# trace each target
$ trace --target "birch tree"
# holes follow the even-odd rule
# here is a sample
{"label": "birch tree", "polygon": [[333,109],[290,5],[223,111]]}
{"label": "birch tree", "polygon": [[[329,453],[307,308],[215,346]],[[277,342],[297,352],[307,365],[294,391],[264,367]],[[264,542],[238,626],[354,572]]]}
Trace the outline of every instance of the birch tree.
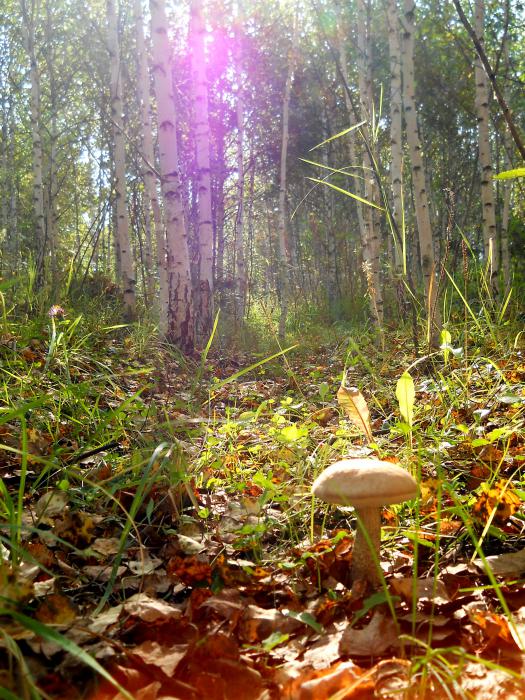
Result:
{"label": "birch tree", "polygon": [[26,0],[20,0],[23,21],[22,26],[22,32],[25,48],[29,59],[30,105],[31,138],[32,146],[32,190],[33,219],[35,234],[34,248],[36,255],[36,280],[38,287],[44,283],[46,247],[45,228],[43,181],[43,158],[40,121],[41,115],[40,76],[35,45],[36,6],[33,2],[29,8]]}
{"label": "birch tree", "polygon": [[208,108],[208,86],[206,72],[205,49],[204,45],[205,31],[203,16],[202,0],[192,0],[191,9],[190,39],[193,99],[194,134],[196,153],[197,225],[198,239],[198,280],[196,317],[198,334],[201,341],[206,340],[212,330],[214,314],[213,293],[213,239],[212,200],[210,166],[210,134]]}
{"label": "birch tree", "polygon": [[137,48],[137,71],[141,121],[141,140],[142,152],[141,166],[145,198],[144,209],[145,215],[146,237],[150,239],[150,250],[147,254],[147,270],[148,274],[147,289],[148,300],[153,300],[154,292],[154,280],[151,257],[151,232],[156,243],[157,261],[159,276],[159,295],[161,307],[167,307],[169,294],[168,287],[166,248],[166,242],[161,210],[158,194],[152,126],[151,110],[150,87],[148,67],[148,56],[145,39],[142,0],[134,0],[134,10],[135,32]]}
{"label": "birch tree", "polygon": [[286,195],[287,181],[287,159],[289,136],[289,116],[291,92],[295,65],[295,57],[298,38],[297,15],[294,20],[292,41],[288,56],[282,108],[280,166],[279,173],[278,233],[279,245],[279,277],[280,311],[278,334],[280,342],[284,342],[289,305],[290,284],[289,279],[289,263]]}
{"label": "birch tree", "polygon": [[247,277],[244,247],[244,228],[245,212],[244,205],[245,185],[244,162],[244,103],[242,39],[242,17],[241,2],[237,6],[237,19],[235,27],[233,58],[236,77],[235,99],[236,119],[236,154],[237,176],[237,207],[234,232],[235,278],[235,317],[238,322],[242,322],[244,317],[247,287]]}
{"label": "birch tree", "polygon": [[114,0],[107,0],[108,47],[110,60],[110,84],[113,158],[114,171],[116,235],[117,258],[119,262],[119,270],[123,291],[124,304],[128,318],[134,318],[136,305],[135,292],[136,281],[133,266],[133,260],[130,239],[130,230],[127,206],[126,165],[125,139],[123,122],[122,87],[122,77],[120,61],[120,52],[117,11]]}
{"label": "birch tree", "polygon": [[[475,81],[476,85],[475,102],[478,127],[478,139],[479,161],[481,172],[481,189],[482,223],[484,260],[489,267],[489,277],[491,286],[496,289],[499,270],[499,253],[497,243],[497,237],[495,203],[492,179],[493,170],[489,131],[490,110],[489,105],[489,89],[488,80],[480,59],[476,54],[475,69]],[[484,0],[476,0],[475,7],[475,29],[480,45],[484,50],[484,27],[485,5]]]}
{"label": "birch tree", "polygon": [[[373,173],[372,150],[374,148],[372,130],[373,98],[371,62],[370,15],[370,5],[369,0],[357,0],[357,60],[359,95],[361,118],[367,122],[363,129],[369,147],[363,149],[364,184],[363,195],[365,199],[373,204],[377,204],[379,198],[376,184]],[[378,327],[382,328],[384,317],[382,282],[380,268],[380,256],[381,242],[377,210],[366,204],[362,212],[364,241],[363,252],[363,259],[368,289],[372,302],[372,308],[374,319]]]}
{"label": "birch tree", "polygon": [[429,342],[437,343],[437,330],[440,325],[440,316],[437,304],[437,287],[434,250],[429,204],[426,186],[426,176],[419,133],[415,95],[414,54],[415,4],[414,0],[403,0],[403,8],[401,20],[402,32],[402,43],[403,101],[408,145],[410,156],[415,213],[419,242],[420,260],[426,295]]}
{"label": "birch tree", "polygon": [[[403,186],[402,171],[402,92],[399,23],[397,0],[387,0],[387,16],[389,47],[390,79],[390,115],[391,119],[390,134],[391,157],[390,170],[390,177],[393,199],[392,215],[397,231],[403,232],[403,205],[402,190]],[[399,274],[403,269],[403,252],[398,241],[394,238],[394,269]]]}
{"label": "birch tree", "polygon": [[166,232],[167,269],[169,293],[160,310],[160,328],[170,341],[186,352],[192,352],[194,345],[194,313],[187,232],[184,217],[184,208],[182,196],[177,143],[177,117],[173,91],[172,68],[172,60],[168,36],[167,20],[164,0],[150,0],[152,49],[152,61],[157,109],[159,154]]}

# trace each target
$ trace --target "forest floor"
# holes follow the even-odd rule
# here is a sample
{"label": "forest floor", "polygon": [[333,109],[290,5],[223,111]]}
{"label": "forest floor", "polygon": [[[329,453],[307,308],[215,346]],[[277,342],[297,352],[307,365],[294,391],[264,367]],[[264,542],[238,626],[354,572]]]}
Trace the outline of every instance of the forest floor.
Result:
{"label": "forest floor", "polygon": [[[447,347],[416,362],[410,340],[390,330],[382,353],[361,333],[346,332],[275,355],[212,348],[190,361],[152,341],[151,329],[108,326],[54,309],[46,320],[15,324],[4,316],[0,348],[4,405],[0,410],[0,698],[180,700],[349,700],[371,698],[525,698],[525,506],[525,365],[522,336],[506,328],[452,330]],[[348,579],[356,521],[352,509],[328,507],[310,496],[311,481],[330,463],[341,458],[374,456],[401,464],[419,480],[420,498],[384,510],[381,552],[383,587],[375,591]],[[343,379],[359,389],[370,413],[371,441],[336,397]],[[396,399],[397,382],[408,368],[416,398],[401,403]]]}

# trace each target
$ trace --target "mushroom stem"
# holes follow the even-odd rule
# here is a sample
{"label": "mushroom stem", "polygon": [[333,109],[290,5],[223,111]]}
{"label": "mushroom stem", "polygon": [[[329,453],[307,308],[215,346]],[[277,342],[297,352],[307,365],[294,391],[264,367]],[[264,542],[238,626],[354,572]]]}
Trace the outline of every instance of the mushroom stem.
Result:
{"label": "mushroom stem", "polygon": [[[352,581],[365,580],[375,587],[380,586],[381,580],[378,569],[381,533],[381,509],[375,505],[374,507],[360,507],[355,509],[358,517],[358,525],[352,553],[351,575]],[[367,535],[362,532],[366,531]]]}

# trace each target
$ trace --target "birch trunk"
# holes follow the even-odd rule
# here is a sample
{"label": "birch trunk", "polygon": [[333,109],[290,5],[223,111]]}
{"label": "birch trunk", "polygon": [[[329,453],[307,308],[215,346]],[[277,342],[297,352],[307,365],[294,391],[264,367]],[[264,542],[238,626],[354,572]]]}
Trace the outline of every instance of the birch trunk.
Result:
{"label": "birch trunk", "polygon": [[[509,233],[510,211],[513,181],[501,181],[503,192],[503,203],[501,219],[501,265],[503,281],[505,291],[509,291],[511,280],[510,247]],[[508,170],[512,168],[510,155],[513,151],[513,142],[512,137],[508,129],[505,129],[503,135],[503,170]],[[508,32],[505,36],[503,44],[503,55],[505,63],[505,70],[507,77],[510,66],[509,53],[509,40]]]}
{"label": "birch trunk", "polygon": [[[150,89],[148,69],[148,57],[144,33],[144,22],[142,6],[142,0],[134,0],[135,28],[137,47],[137,60],[138,88],[141,112],[142,178],[144,183],[146,227],[150,226],[149,238],[152,239],[151,230],[156,244],[157,262],[159,277],[159,290],[160,306],[166,308],[168,304],[169,293],[168,286],[166,248],[166,240],[158,194],[156,174],[154,169],[155,161],[152,128]],[[149,274],[147,289],[149,301],[154,299],[154,283],[152,254],[148,251],[147,270]],[[165,333],[168,328],[162,327],[160,332]]]}
{"label": "birch trunk", "polygon": [[210,134],[208,108],[208,89],[204,43],[205,37],[205,28],[202,13],[202,0],[192,0],[191,9],[190,42],[192,61],[192,77],[195,145],[196,149],[197,183],[198,277],[198,291],[196,315],[198,336],[201,342],[206,342],[212,330],[214,317],[213,290],[213,239],[212,200],[210,166]]}
{"label": "birch trunk", "polygon": [[51,270],[53,286],[57,285],[58,263],[56,232],[57,218],[58,220],[56,203],[57,191],[57,142],[58,138],[57,119],[57,108],[58,96],[54,61],[55,57],[53,53],[53,30],[54,24],[52,0],[46,0],[46,22],[45,26],[46,48],[44,54],[48,73],[50,108],[49,143],[49,152],[46,176],[47,186],[44,190],[44,206],[46,239],[51,259]]}
{"label": "birch trunk", "polygon": [[43,160],[40,122],[41,116],[40,111],[41,107],[40,100],[40,78],[35,45],[35,26],[34,7],[29,13],[26,0],[21,0],[21,7],[23,19],[22,33],[25,47],[30,63],[29,79],[30,83],[30,113],[32,152],[32,166],[33,214],[35,233],[36,281],[37,287],[41,287],[44,281],[46,248],[44,204],[43,181]]}
{"label": "birch trunk", "polygon": [[[340,30],[337,37],[338,41],[338,55],[340,67],[344,82],[344,94],[346,110],[349,121],[353,121],[357,122],[359,115],[351,102],[350,97],[346,88],[349,84],[349,78],[347,64],[347,57],[344,43],[343,20],[342,13],[338,4],[338,18]],[[368,241],[366,235],[363,211],[363,205],[355,201],[362,252],[363,250],[363,259],[368,260],[370,256],[368,250]],[[350,165],[357,167],[358,159],[357,152],[355,130],[348,134],[347,142],[348,154]],[[363,180],[359,177],[354,180],[355,192],[363,198],[364,194],[362,185]]]}
{"label": "birch trunk", "polygon": [[[402,234],[403,230],[402,169],[402,93],[400,44],[397,0],[388,0],[387,7],[388,34],[389,40],[390,82],[390,107],[391,125],[390,134],[391,156],[390,176],[393,200],[392,214],[396,228]],[[405,253],[401,248],[399,241],[394,235],[394,269],[397,274],[403,273]]]}
{"label": "birch trunk", "polygon": [[[372,130],[373,97],[371,67],[370,14],[369,0],[357,0],[357,61],[361,119],[368,123],[363,127],[370,149],[374,149]],[[384,317],[382,282],[380,268],[380,253],[381,245],[379,225],[377,218],[376,210],[372,207],[365,205],[362,213],[363,219],[363,229],[365,244],[363,250],[363,256],[368,289],[372,304],[372,312],[378,328],[382,328]],[[364,180],[363,197],[376,205],[379,200],[379,195],[373,175],[373,164],[370,152],[365,148],[363,152]]]}
{"label": "birch trunk", "polygon": [[157,109],[159,153],[166,229],[167,257],[167,265],[169,292],[167,302],[161,309],[161,326],[165,328],[168,339],[186,352],[191,352],[194,347],[194,315],[187,230],[185,225],[181,183],[179,171],[177,140],[177,120],[173,90],[171,52],[168,38],[165,0],[150,0],[153,69]]}
{"label": "birch trunk", "polygon": [[234,277],[235,281],[235,317],[237,322],[242,322],[244,318],[247,286],[247,279],[244,244],[244,206],[245,184],[244,161],[244,102],[243,79],[242,35],[241,30],[242,12],[240,3],[238,3],[238,14],[234,42],[234,64],[237,77],[236,100],[236,118],[237,126],[236,149],[237,171],[237,209],[235,221],[234,241],[235,263]]}
{"label": "birch trunk", "polygon": [[136,309],[135,290],[136,281],[133,267],[133,260],[130,241],[130,229],[127,205],[126,168],[125,139],[123,128],[123,109],[121,92],[122,88],[118,26],[118,18],[114,0],[107,0],[108,47],[110,58],[110,86],[114,168],[116,207],[116,237],[120,262],[120,272],[126,316],[130,319],[134,318]]}
{"label": "birch trunk", "polygon": [[278,335],[280,342],[284,342],[289,305],[290,284],[289,279],[289,269],[287,213],[286,200],[287,176],[287,157],[289,137],[289,110],[295,63],[295,55],[298,35],[297,22],[297,16],[294,21],[292,44],[288,59],[287,71],[284,89],[282,113],[282,129],[279,186],[278,223],[279,257],[279,280],[280,302],[280,314],[278,330]]}
{"label": "birch trunk", "polygon": [[440,323],[440,315],[437,303],[437,287],[432,229],[426,183],[426,177],[418,128],[415,95],[414,60],[414,38],[415,4],[414,0],[403,0],[403,15],[401,19],[402,31],[401,52],[403,80],[403,101],[408,144],[410,156],[416,220],[418,235],[420,260],[426,295],[428,330],[427,334],[429,342],[435,346],[437,341]]}
{"label": "birch trunk", "polygon": [[[488,81],[482,63],[477,56],[475,63],[475,75],[476,89],[475,98],[478,127],[478,138],[479,160],[481,171],[481,192],[484,262],[487,266],[491,288],[496,292],[499,270],[499,254],[497,246],[497,236],[495,206],[492,178],[493,171],[489,132],[489,90]],[[484,25],[485,5],[484,0],[476,0],[475,7],[475,30],[480,44],[484,49]]]}

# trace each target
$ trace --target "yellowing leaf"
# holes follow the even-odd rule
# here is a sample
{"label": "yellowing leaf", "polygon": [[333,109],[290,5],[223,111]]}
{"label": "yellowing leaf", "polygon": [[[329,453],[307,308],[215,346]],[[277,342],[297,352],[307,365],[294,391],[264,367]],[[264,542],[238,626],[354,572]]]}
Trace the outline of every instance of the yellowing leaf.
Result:
{"label": "yellowing leaf", "polygon": [[404,372],[401,376],[397,383],[396,390],[396,397],[399,403],[400,412],[402,416],[410,427],[413,423],[413,413],[415,398],[415,389],[413,380],[411,376],[408,372]]}
{"label": "yellowing leaf", "polygon": [[356,387],[345,388],[342,384],[337,393],[338,402],[345,412],[347,416],[351,421],[366,437],[368,442],[372,442],[373,437],[371,427],[368,407],[365,398]]}
{"label": "yellowing leaf", "polygon": [[499,180],[514,179],[520,177],[525,177],[525,168],[519,168],[505,171],[493,176],[495,180]]}

